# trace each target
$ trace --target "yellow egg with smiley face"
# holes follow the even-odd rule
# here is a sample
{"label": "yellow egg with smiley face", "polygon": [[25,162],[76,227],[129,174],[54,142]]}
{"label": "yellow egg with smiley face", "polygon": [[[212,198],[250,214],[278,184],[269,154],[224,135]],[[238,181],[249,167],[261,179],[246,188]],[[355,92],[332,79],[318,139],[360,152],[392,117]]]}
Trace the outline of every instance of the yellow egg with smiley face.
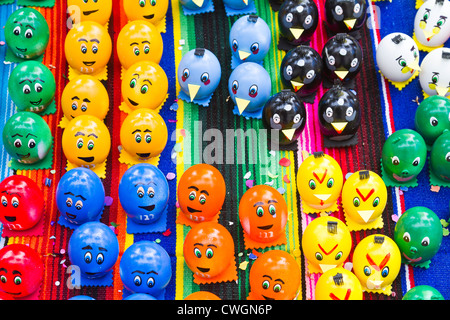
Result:
{"label": "yellow egg with smiley face", "polygon": [[131,66],[124,74],[122,78],[122,85],[121,85],[123,101],[121,108],[124,112],[129,113],[134,110],[141,108],[156,109],[162,105],[166,98],[168,90],[168,79],[164,70],[157,64],[151,61],[141,61]]}
{"label": "yellow egg with smiley face", "polygon": [[106,28],[98,23],[90,21],[84,21],[74,26],[68,33],[65,40],[65,54],[68,64],[78,73],[95,75],[105,70],[106,67],[110,59],[112,51],[112,41]]}
{"label": "yellow egg with smiley face", "polygon": [[117,39],[117,51],[119,60],[123,68],[127,69],[135,63],[142,61],[152,61],[159,64],[163,53],[163,42],[162,37],[155,26],[151,23],[143,20],[138,20],[130,22],[123,27],[120,32]]}
{"label": "yellow egg with smiley face", "polygon": [[169,1],[167,0],[123,0],[123,7],[126,15],[128,19],[132,21],[137,20],[144,20],[152,23],[156,26],[163,21],[166,15],[168,9]]}
{"label": "yellow egg with smiley face", "polygon": [[64,89],[61,98],[61,107],[67,122],[78,116],[83,115],[92,115],[103,121],[109,111],[109,98],[107,90],[101,81],[90,75],[80,75],[69,82]]}
{"label": "yellow egg with smiley face", "polygon": [[68,12],[74,21],[74,23],[77,23],[85,21],[93,21],[98,23],[102,25],[106,25],[110,18],[112,11],[112,4],[113,0],[67,0],[67,4]]}
{"label": "yellow egg with smiley face", "polygon": [[62,136],[62,147],[64,154],[68,161],[68,162],[77,167],[81,166],[88,167],[92,167],[103,163],[107,158],[109,154],[111,146],[111,139],[109,131],[105,124],[101,120],[94,116],[90,115],[81,115],[71,120],[66,127]]}

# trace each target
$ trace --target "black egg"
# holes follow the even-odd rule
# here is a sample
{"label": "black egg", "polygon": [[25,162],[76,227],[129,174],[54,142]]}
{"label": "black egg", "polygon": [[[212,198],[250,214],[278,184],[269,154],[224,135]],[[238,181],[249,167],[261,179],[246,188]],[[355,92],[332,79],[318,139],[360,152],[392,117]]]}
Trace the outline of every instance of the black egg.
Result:
{"label": "black egg", "polygon": [[361,124],[361,110],[359,101],[356,95],[350,90],[338,85],[334,86],[323,95],[319,102],[318,110],[319,124],[322,135],[327,139],[339,145],[339,142],[348,141],[353,138],[354,138]]}
{"label": "black egg", "polygon": [[329,31],[334,34],[341,33],[346,33],[355,31],[359,29],[363,26],[367,16],[366,10],[367,10],[366,0],[325,0],[325,9],[326,25]]}
{"label": "black egg", "polygon": [[340,33],[328,40],[324,46],[322,52],[322,56],[324,68],[324,75],[332,84],[335,80],[339,80],[345,83],[347,81],[353,80],[357,75],[361,69],[362,60],[363,56],[362,49],[358,41],[350,35],[344,33]]}
{"label": "black egg", "polygon": [[285,88],[294,90],[299,97],[305,97],[315,93],[318,89],[322,81],[322,73],[323,65],[322,60],[318,52],[309,46],[300,45],[288,51],[281,63],[280,72],[282,82]]}
{"label": "black egg", "polygon": [[319,17],[317,6],[313,0],[285,0],[280,8],[278,16],[278,22],[281,34],[284,37],[293,45],[299,45],[308,42],[312,37],[318,25]]}
{"label": "black egg", "polygon": [[[265,104],[263,111],[263,125],[269,130],[274,129],[279,131],[278,139],[280,145],[288,145],[294,143],[298,139],[306,124],[306,109],[304,104],[296,95],[296,94],[289,90],[282,90],[282,91],[270,97]],[[272,133],[268,132],[269,139]]]}

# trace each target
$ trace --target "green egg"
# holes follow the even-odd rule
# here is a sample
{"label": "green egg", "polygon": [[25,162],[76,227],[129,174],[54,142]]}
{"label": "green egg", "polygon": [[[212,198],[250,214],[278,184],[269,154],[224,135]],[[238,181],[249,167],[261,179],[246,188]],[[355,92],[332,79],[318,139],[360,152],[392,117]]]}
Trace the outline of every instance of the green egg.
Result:
{"label": "green egg", "polygon": [[415,128],[418,133],[422,135],[427,145],[431,146],[437,138],[442,134],[445,129],[450,130],[450,99],[436,95],[435,96],[431,96],[422,101],[418,107],[415,114]]}
{"label": "green egg", "polygon": [[432,172],[440,179],[447,182],[450,182],[450,131],[446,131],[437,138],[432,147],[430,154],[430,167]]}

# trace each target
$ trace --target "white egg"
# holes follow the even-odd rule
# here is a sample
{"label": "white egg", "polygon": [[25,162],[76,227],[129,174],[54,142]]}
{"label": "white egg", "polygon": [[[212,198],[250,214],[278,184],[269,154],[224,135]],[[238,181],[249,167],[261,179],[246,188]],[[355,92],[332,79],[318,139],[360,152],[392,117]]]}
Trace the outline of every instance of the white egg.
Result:
{"label": "white egg", "polygon": [[422,71],[419,75],[420,84],[424,92],[430,96],[435,95],[450,97],[450,48],[438,48],[427,54],[422,62],[421,67]]}
{"label": "white egg", "polygon": [[423,45],[429,47],[438,47],[444,44],[450,37],[450,21],[446,21],[450,18],[450,0],[428,0],[418,10],[415,17],[414,25],[414,29],[417,40]]}
{"label": "white egg", "polygon": [[384,37],[379,44],[376,53],[376,58],[378,66],[382,74],[388,79],[395,82],[404,82],[410,79],[418,69],[420,72],[419,61],[419,52],[418,47],[414,40],[409,36],[403,33],[397,33],[392,33]]}

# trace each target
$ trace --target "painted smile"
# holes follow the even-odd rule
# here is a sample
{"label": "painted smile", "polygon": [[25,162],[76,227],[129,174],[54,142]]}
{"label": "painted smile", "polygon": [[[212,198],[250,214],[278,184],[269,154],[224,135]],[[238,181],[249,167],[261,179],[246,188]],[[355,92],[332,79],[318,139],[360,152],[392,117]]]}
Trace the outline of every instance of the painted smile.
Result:
{"label": "painted smile", "polygon": [[154,14],[149,14],[151,15],[148,15],[142,16],[146,19],[152,19],[154,16]]}
{"label": "painted smile", "polygon": [[94,65],[96,62],[97,61],[83,61],[83,64],[89,67]]}
{"label": "painted smile", "polygon": [[404,177],[399,176],[394,173],[393,172],[393,176],[397,181],[404,182],[408,181],[414,178],[414,176]]}
{"label": "painted smile", "polygon": [[150,157],[150,153],[136,153],[137,156],[141,158],[146,158]]}
{"label": "painted smile", "polygon": [[28,159],[30,157],[30,153],[29,153],[25,155],[20,154],[16,153],[19,158],[22,159]]}
{"label": "painted smile", "polygon": [[16,217],[14,216],[4,216],[5,220],[7,220],[9,222],[14,222],[16,221]]}
{"label": "painted smile", "polygon": [[422,257],[420,257],[415,259],[409,258],[404,252],[403,255],[409,262],[413,262],[414,263],[419,261],[422,260]]}
{"label": "painted smile", "polygon": [[189,207],[187,207],[187,209],[190,213],[194,213],[201,212],[203,211],[199,210]]}
{"label": "painted smile", "polygon": [[97,10],[85,11],[83,11],[83,13],[86,17],[87,16],[94,13],[98,11],[98,8]]}
{"label": "painted smile", "polygon": [[263,226],[259,226],[257,227],[258,229],[267,230],[271,229],[273,226],[273,224],[269,225]]}
{"label": "painted smile", "polygon": [[128,97],[128,101],[134,106],[138,106],[140,104],[134,101],[129,98]]}
{"label": "painted smile", "polygon": [[16,47],[17,50],[24,53],[27,52],[27,48],[20,48]]}
{"label": "painted smile", "polygon": [[66,211],[66,215],[68,218],[73,220],[76,219],[77,215],[71,214],[67,212]]}
{"label": "painted smile", "polygon": [[90,163],[94,161],[94,157],[78,157],[78,159],[79,159],[86,162]]}
{"label": "painted smile", "polygon": [[205,273],[210,271],[210,268],[205,268],[197,267],[197,268],[200,272]]}
{"label": "painted smile", "polygon": [[39,101],[30,101],[31,104],[37,106],[39,106],[41,104],[42,100],[42,97]]}
{"label": "painted smile", "polygon": [[147,211],[152,211],[155,207],[155,205],[150,205],[148,206],[138,206],[138,207]]}
{"label": "painted smile", "polygon": [[274,300],[276,299],[272,298],[262,295],[262,297],[266,300]]}

